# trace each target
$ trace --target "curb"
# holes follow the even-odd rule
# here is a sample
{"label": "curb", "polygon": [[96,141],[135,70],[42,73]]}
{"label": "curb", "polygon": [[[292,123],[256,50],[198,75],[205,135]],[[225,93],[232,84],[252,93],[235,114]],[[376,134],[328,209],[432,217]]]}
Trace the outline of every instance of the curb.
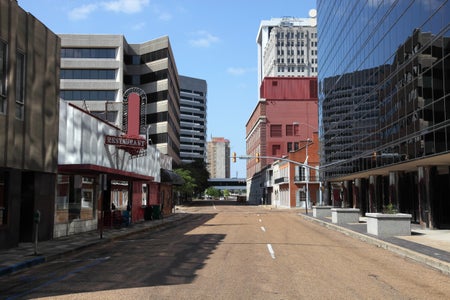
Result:
{"label": "curb", "polygon": [[18,271],[22,269],[28,268],[39,264],[52,261],[63,257],[66,255],[74,253],[77,251],[101,244],[109,243],[114,241],[131,235],[149,231],[156,229],[163,228],[168,225],[175,223],[184,219],[190,215],[186,213],[178,213],[166,219],[162,219],[161,222],[155,223],[144,227],[132,229],[128,231],[124,231],[113,236],[105,238],[95,240],[78,246],[69,250],[63,251],[59,253],[38,256],[25,261],[14,264],[6,267],[0,268],[0,277],[4,275],[10,274]]}
{"label": "curb", "polygon": [[306,220],[317,223],[325,227],[339,232],[351,237],[387,250],[396,254],[404,258],[407,258],[437,270],[446,275],[450,275],[450,264],[426,255],[393,244],[376,238],[365,235],[343,227],[326,222],[316,218],[305,215],[300,213],[299,215]]}

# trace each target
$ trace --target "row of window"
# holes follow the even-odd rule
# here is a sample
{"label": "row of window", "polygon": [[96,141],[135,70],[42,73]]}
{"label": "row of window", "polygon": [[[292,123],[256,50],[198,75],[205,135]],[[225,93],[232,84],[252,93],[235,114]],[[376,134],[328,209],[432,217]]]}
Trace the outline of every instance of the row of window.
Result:
{"label": "row of window", "polygon": [[[276,34],[277,38],[285,38],[285,37],[289,39],[290,38],[304,38],[308,36],[308,32],[286,32],[286,35],[285,32],[279,32]],[[317,38],[317,33],[313,32],[310,33],[311,38]]]}
{"label": "row of window", "polygon": [[[26,75],[25,77],[26,67],[26,58],[24,53],[18,50],[16,51],[15,82],[15,93],[16,97],[15,102],[15,115],[18,120],[24,120],[25,89],[25,83]],[[6,113],[7,109],[7,84],[8,62],[8,45],[4,42],[0,40],[0,113]]]}
{"label": "row of window", "polygon": [[[286,47],[295,47],[295,46],[299,47],[303,47],[305,46],[305,42],[303,41],[296,41],[298,42],[290,41],[292,42],[287,41],[286,43]],[[278,41],[277,43],[277,47],[284,47],[285,45],[284,41]],[[311,41],[311,47],[317,47],[317,41]]]}
{"label": "row of window", "polygon": [[128,85],[139,85],[166,79],[168,78],[168,74],[167,70],[159,70],[161,71],[152,72],[147,74],[139,75],[125,75],[124,78],[124,83]]}
{"label": "row of window", "polygon": [[[289,124],[285,125],[285,136],[297,136],[299,133],[299,124]],[[273,137],[282,137],[283,131],[283,125],[279,124],[274,124],[270,125],[270,136]]]}
{"label": "row of window", "polygon": [[89,80],[96,79],[115,80],[116,76],[116,71],[113,69],[61,69],[60,74],[60,78],[63,79],[85,79]]}
{"label": "row of window", "polygon": [[97,58],[114,59],[116,56],[116,49],[114,48],[62,48],[61,51],[61,58]]}
{"label": "row of window", "polygon": [[72,100],[77,101],[83,100],[90,101],[115,101],[116,97],[116,90],[61,90],[60,96],[63,100],[70,101]]}
{"label": "row of window", "polygon": [[151,52],[141,55],[125,55],[124,58],[125,64],[130,65],[136,65],[143,64],[154,61],[166,58],[168,58],[169,54],[168,50],[169,49],[166,48],[162,49]]}
{"label": "row of window", "polygon": [[[303,67],[297,66],[298,67],[290,66],[287,67],[281,66],[278,67],[278,72],[281,73],[285,72],[285,69],[287,73],[292,72],[305,72],[305,67],[301,66]],[[311,67],[311,73],[316,73],[318,68],[316,67]]]}
{"label": "row of window", "polygon": [[[288,49],[286,54],[291,56],[295,55],[296,52],[298,56],[304,56],[305,54],[305,52],[306,51],[297,49],[295,53],[295,50],[290,50]],[[285,54],[284,49],[280,49],[278,50],[277,51],[277,55],[280,56],[284,55]],[[311,50],[311,55],[313,56],[317,56],[317,50]]]}

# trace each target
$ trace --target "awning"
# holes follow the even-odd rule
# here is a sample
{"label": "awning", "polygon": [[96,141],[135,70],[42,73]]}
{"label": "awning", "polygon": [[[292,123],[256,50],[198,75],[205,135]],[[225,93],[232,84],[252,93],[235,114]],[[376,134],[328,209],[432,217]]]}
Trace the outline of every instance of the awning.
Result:
{"label": "awning", "polygon": [[129,181],[127,180],[144,181],[154,181],[154,177],[135,173],[122,170],[115,169],[107,167],[90,164],[73,164],[69,165],[58,165],[58,172],[64,174],[107,174],[110,179],[119,180],[124,180]]}
{"label": "awning", "polygon": [[174,185],[183,185],[185,181],[184,180],[181,176],[175,173],[174,171],[161,168],[161,183],[170,183]]}

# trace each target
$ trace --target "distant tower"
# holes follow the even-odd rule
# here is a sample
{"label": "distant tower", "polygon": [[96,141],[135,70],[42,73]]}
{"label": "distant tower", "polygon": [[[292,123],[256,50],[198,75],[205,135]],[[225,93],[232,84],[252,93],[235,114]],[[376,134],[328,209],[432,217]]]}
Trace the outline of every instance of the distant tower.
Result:
{"label": "distant tower", "polygon": [[310,10],[310,18],[298,18],[290,17],[276,18],[261,21],[256,40],[258,47],[258,88],[265,77],[317,77],[317,41],[316,10]]}
{"label": "distant tower", "polygon": [[207,84],[205,80],[183,76],[179,76],[180,90],[180,157],[183,163],[189,163],[199,159],[206,162],[207,114]]}
{"label": "distant tower", "polygon": [[212,141],[208,142],[207,153],[208,170],[210,174],[210,178],[230,178],[230,141],[222,137],[213,137]]}

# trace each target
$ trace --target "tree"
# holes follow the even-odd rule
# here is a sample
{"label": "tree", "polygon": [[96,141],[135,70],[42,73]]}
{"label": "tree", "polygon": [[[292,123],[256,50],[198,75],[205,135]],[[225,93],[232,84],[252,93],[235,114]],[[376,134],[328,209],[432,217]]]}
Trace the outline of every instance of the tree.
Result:
{"label": "tree", "polygon": [[220,190],[213,187],[208,187],[205,192],[205,194],[206,194],[212,197],[216,198],[220,197],[222,193],[221,192]]}
{"label": "tree", "polygon": [[175,191],[179,192],[181,197],[183,200],[187,200],[191,199],[192,195],[195,193],[196,187],[195,179],[192,176],[190,171],[185,169],[179,168],[175,169],[173,171],[184,179],[184,185],[174,187]]}
{"label": "tree", "polygon": [[180,169],[188,170],[190,173],[195,182],[194,193],[198,195],[203,193],[209,185],[208,182],[210,175],[207,169],[206,164],[202,159],[198,159],[188,164],[183,164]]}

